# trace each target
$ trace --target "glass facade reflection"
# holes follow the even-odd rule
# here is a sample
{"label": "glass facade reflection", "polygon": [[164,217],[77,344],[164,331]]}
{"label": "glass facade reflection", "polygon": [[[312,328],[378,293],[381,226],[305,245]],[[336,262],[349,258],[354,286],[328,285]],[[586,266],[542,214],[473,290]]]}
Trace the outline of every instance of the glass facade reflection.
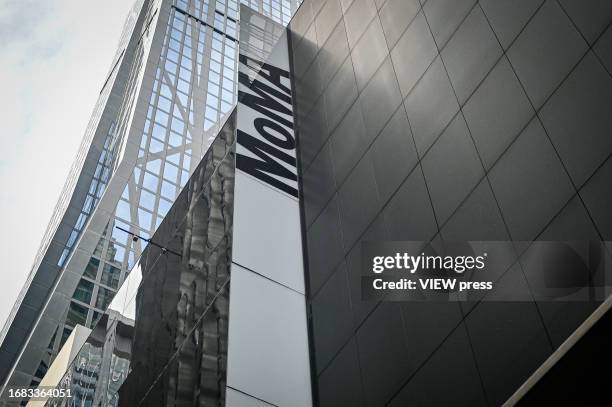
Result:
{"label": "glass facade reflection", "polygon": [[146,405],[173,405],[197,397],[200,405],[221,405],[224,399],[227,350],[227,328],[233,193],[235,164],[234,164],[235,113],[229,119],[162,222],[131,273],[123,283],[61,381],[63,388],[69,388],[74,396],[72,400],[48,400],[47,406],[133,406],[155,395]]}

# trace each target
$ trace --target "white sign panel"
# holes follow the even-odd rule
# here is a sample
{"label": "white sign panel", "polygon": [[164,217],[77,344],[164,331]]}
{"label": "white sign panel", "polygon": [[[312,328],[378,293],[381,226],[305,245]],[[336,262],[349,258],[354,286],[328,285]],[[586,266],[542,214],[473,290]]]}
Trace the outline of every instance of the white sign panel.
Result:
{"label": "white sign panel", "polygon": [[312,405],[303,262],[296,153],[286,31],[266,18],[251,11],[243,6],[241,10],[241,30],[239,64],[239,92],[237,112],[236,171],[234,195],[234,209],[228,352],[228,391],[234,390],[255,399],[275,405],[300,406],[308,407]]}

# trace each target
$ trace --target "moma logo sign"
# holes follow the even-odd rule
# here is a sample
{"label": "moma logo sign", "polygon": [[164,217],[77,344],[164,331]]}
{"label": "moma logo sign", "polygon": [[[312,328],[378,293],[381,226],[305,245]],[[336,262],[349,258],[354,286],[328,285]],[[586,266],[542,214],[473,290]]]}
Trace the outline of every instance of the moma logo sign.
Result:
{"label": "moma logo sign", "polygon": [[238,124],[237,137],[236,166],[240,170],[277,189],[297,198],[298,194],[296,152],[289,72],[270,61],[263,62],[240,53],[239,60]]}

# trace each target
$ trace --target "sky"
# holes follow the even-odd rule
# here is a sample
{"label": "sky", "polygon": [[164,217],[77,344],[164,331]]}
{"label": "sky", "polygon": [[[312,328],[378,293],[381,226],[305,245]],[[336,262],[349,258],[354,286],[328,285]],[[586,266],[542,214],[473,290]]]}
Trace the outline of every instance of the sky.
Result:
{"label": "sky", "polygon": [[0,0],[0,260],[0,327],[3,325],[25,281],[85,130],[88,121],[111,64],[125,19],[134,0],[77,1],[73,0]]}

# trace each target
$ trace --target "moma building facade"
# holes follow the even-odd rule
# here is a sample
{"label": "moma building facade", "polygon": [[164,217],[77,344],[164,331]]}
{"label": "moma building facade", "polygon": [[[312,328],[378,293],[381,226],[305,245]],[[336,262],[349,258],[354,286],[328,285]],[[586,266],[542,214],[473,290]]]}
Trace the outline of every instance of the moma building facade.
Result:
{"label": "moma building facade", "polygon": [[[121,111],[132,111],[117,129],[142,127],[133,144],[128,131],[111,131],[109,146],[121,145],[108,167],[127,180],[101,194],[94,215],[83,222],[97,239],[77,239],[83,250],[67,255],[68,272],[60,271],[37,325],[20,327],[28,341],[3,342],[2,357],[20,355],[6,373],[6,386],[41,383],[72,391],[73,398],[41,401],[45,405],[138,406],[218,405],[239,406],[494,406],[525,401],[553,366],[558,366],[609,314],[612,272],[612,157],[612,4],[606,1],[535,0],[516,2],[493,0],[304,0],[299,7],[284,1],[268,10],[268,2],[238,4],[227,1],[202,18],[207,2],[160,2],[136,20],[136,26],[161,18],[158,45],[142,51],[144,73],[126,89]],[[474,293],[460,301],[383,295],[374,300],[364,298],[365,243],[418,242],[437,248],[451,242],[495,242],[488,254],[496,261],[486,274],[493,289]],[[542,242],[587,242],[587,254],[569,266],[570,271],[589,263],[581,285],[571,280],[551,297],[540,292],[542,276],[551,268],[533,261],[534,253],[548,253]],[[205,81],[191,83],[182,77],[186,46],[195,72],[203,72],[196,51],[208,43],[194,39],[198,27],[221,41],[225,51],[212,52]],[[116,280],[102,280],[109,254],[124,253]],[[62,366],[53,362],[65,342],[76,348],[72,361]],[[26,348],[46,356],[44,370],[36,369]],[[80,344],[70,331],[80,324],[92,330]],[[548,258],[556,271],[569,268],[555,256]],[[171,177],[173,197],[164,195]],[[101,289],[110,291],[98,307]],[[219,89],[221,97],[202,90]],[[80,318],[74,304],[86,309]]]}
{"label": "moma building facade", "polygon": [[[596,308],[606,293],[594,301],[493,301],[504,292],[529,291],[537,276],[525,267],[522,255],[530,246],[516,241],[610,241],[612,237],[612,158],[612,2],[541,1],[348,0],[304,1],[290,24],[300,153],[314,358],[313,381],[321,406],[500,405],[505,402]],[[361,241],[508,241],[506,267],[499,267],[493,277],[494,289],[478,300],[463,302],[365,302],[360,295]],[[610,277],[610,250],[599,253],[606,261]]]}

